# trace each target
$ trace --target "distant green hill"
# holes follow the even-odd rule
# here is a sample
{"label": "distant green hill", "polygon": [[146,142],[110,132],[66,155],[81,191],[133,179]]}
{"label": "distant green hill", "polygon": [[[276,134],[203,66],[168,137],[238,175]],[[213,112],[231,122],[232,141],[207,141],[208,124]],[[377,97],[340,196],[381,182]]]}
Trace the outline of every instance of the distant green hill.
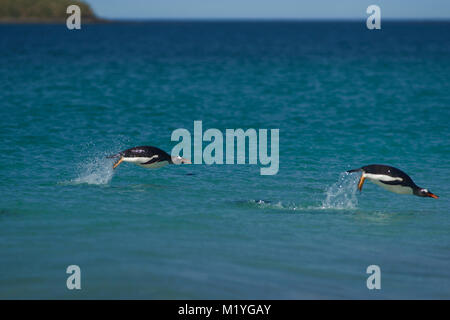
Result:
{"label": "distant green hill", "polygon": [[54,22],[65,21],[69,15],[66,12],[68,6],[73,4],[79,6],[81,10],[81,16],[82,22],[96,21],[100,20],[91,9],[89,5],[81,1],[65,0],[0,0],[0,21],[5,22]]}

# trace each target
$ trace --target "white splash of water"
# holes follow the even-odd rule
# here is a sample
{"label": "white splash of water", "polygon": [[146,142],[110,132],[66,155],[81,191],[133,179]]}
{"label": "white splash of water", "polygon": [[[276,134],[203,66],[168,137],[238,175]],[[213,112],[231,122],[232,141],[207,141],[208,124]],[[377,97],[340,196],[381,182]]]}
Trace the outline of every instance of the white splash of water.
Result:
{"label": "white splash of water", "polygon": [[249,204],[253,206],[255,206],[259,208],[276,209],[285,209],[285,207],[281,201],[276,202],[272,203],[271,201],[264,200],[258,199],[260,200],[251,200],[247,202]]}
{"label": "white splash of water", "polygon": [[108,159],[107,156],[115,154],[120,150],[124,149],[126,145],[130,143],[129,139],[127,137],[119,135],[110,140],[115,144],[107,146],[103,145],[97,146],[96,142],[92,141],[76,146],[76,150],[81,155],[88,155],[88,158],[82,158],[78,163],[75,174],[76,178],[66,181],[60,182],[60,184],[67,185],[89,184],[90,185],[108,185],[111,181],[115,172],[112,167],[114,159]]}
{"label": "white splash of water", "polygon": [[94,158],[88,159],[82,163],[78,167],[78,177],[70,181],[72,185],[73,184],[83,184],[104,185],[109,184],[113,176],[114,172],[112,166],[111,160],[106,158],[103,156],[99,156]]}
{"label": "white splash of water", "polygon": [[331,186],[326,190],[326,198],[322,202],[321,209],[352,209],[356,208],[358,203],[357,194],[357,184],[359,179],[359,175],[351,174],[344,172],[340,174],[338,181]]}
{"label": "white splash of water", "polygon": [[243,203],[262,209],[278,209],[292,211],[330,210],[328,209],[342,210],[357,209],[358,201],[357,196],[358,192],[357,186],[360,175],[356,174],[350,174],[346,172],[342,172],[339,177],[339,180],[325,190],[325,198],[318,204],[311,206],[300,205],[293,203],[274,202],[265,200],[252,200],[246,201]]}

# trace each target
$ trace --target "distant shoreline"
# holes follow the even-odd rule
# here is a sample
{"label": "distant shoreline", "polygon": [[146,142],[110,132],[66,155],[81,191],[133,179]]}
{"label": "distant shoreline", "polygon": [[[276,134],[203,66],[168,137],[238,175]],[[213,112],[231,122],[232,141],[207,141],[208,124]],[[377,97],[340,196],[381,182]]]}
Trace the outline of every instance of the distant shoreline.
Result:
{"label": "distant shoreline", "polygon": [[[107,20],[99,18],[91,8],[90,5],[81,0],[0,0],[0,23],[14,24],[61,23],[65,23],[69,15],[70,14],[66,11],[73,5],[77,7],[81,16],[82,21],[89,23],[104,22]],[[71,14],[74,12],[72,9]]]}
{"label": "distant shoreline", "polygon": [[[136,19],[114,18],[115,19],[85,17],[87,18],[82,18],[82,23],[93,24],[135,24],[158,23],[365,23],[365,18],[343,19],[282,19],[260,18],[244,18],[240,19],[236,18],[162,18]],[[62,18],[0,18],[0,24],[65,24],[67,17]],[[397,18],[395,19],[384,19],[383,23],[450,23],[450,19],[404,19]]]}

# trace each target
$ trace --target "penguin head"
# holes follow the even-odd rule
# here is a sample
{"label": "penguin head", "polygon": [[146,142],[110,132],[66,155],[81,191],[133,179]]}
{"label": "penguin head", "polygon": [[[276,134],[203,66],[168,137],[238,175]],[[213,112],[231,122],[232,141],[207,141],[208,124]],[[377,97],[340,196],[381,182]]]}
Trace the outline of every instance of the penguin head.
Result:
{"label": "penguin head", "polygon": [[430,192],[428,189],[424,188],[419,188],[416,194],[417,195],[423,197],[431,197],[436,199],[439,198],[438,196]]}
{"label": "penguin head", "polygon": [[174,156],[173,155],[172,160],[173,163],[178,165],[179,164],[191,164],[191,161],[187,159],[183,158],[179,156]]}

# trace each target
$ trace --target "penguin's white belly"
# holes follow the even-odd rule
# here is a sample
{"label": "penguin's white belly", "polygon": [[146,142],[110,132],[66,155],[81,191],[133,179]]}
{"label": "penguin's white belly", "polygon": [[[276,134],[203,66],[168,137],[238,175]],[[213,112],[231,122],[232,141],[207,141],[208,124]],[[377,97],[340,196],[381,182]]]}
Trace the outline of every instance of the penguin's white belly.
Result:
{"label": "penguin's white belly", "polygon": [[124,161],[128,162],[133,163],[141,167],[151,169],[155,169],[160,168],[170,163],[167,161],[156,161],[149,164],[144,164],[147,162],[159,157],[158,155],[155,155],[151,157],[123,157]]}
{"label": "penguin's white belly", "polygon": [[170,163],[167,161],[162,161],[160,162],[156,162],[149,164],[137,164],[140,166],[144,168],[153,169],[157,169],[162,167]]}
{"label": "penguin's white belly", "polygon": [[399,194],[413,194],[412,189],[413,188],[403,186],[401,185],[391,185],[383,183],[380,180],[368,178],[367,179],[381,187],[388,191]]}
{"label": "penguin's white belly", "polygon": [[[147,162],[153,159],[155,156],[151,157],[123,157],[123,160],[126,162],[134,163],[138,165],[142,164],[143,163]],[[156,156],[157,158],[157,155]]]}

